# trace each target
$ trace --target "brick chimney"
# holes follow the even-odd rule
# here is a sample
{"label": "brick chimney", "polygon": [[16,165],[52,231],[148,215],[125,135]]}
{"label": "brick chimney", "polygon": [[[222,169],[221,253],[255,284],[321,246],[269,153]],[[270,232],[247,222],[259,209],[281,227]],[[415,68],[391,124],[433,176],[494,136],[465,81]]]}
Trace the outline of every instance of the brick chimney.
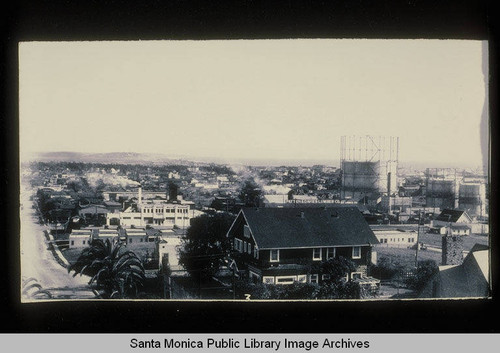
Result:
{"label": "brick chimney", "polygon": [[445,233],[442,236],[442,265],[458,265],[462,264],[463,260],[463,254],[464,246],[463,239],[464,241],[463,235],[453,235],[452,232],[451,227],[448,226]]}

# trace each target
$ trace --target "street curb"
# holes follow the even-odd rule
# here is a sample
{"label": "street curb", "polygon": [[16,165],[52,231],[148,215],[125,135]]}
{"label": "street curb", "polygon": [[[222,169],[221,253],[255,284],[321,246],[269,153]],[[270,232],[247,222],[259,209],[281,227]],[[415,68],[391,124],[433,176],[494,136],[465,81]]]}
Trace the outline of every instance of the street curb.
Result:
{"label": "street curb", "polygon": [[58,263],[65,268],[67,268],[71,265],[69,263],[61,252],[57,246],[54,246],[54,239],[50,232],[46,230],[44,230],[44,234],[46,238],[49,242],[49,249],[52,253]]}

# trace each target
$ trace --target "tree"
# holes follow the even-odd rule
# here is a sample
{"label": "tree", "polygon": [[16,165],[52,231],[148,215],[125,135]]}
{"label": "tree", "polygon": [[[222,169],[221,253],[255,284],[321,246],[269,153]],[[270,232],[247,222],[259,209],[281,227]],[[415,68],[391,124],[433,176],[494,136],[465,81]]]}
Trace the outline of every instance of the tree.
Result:
{"label": "tree", "polygon": [[392,257],[382,256],[378,261],[377,265],[371,265],[371,274],[376,278],[383,280],[388,280],[392,279],[400,272],[404,271],[405,267],[404,265],[400,263],[397,259],[393,259]]}
{"label": "tree", "polygon": [[212,202],[210,206],[212,208],[217,209],[215,210],[220,210],[224,209],[224,203],[221,199],[215,198]]}
{"label": "tree", "polygon": [[340,256],[336,258],[332,258],[321,264],[322,275],[328,275],[329,279],[327,280],[330,282],[338,282],[345,278],[349,274],[355,271],[356,268],[352,261],[344,257]]}
{"label": "tree", "polygon": [[78,274],[90,276],[89,284],[100,298],[132,298],[137,296],[138,292],[138,287],[142,285],[145,278],[144,272],[144,268],[140,260],[134,252],[123,250],[123,243],[117,240],[111,241],[108,239],[104,241],[100,239],[91,240],[89,247],[83,250],[76,262],[68,267],[68,273],[74,271],[73,278]]}
{"label": "tree", "polygon": [[212,216],[205,215],[192,219],[191,227],[187,230],[185,239],[183,241],[183,246],[179,254],[179,263],[189,272],[191,276],[197,279],[208,279],[216,273],[225,263],[225,259],[231,249],[230,241],[227,239],[226,235],[235,217],[225,213],[218,213]]}
{"label": "tree", "polygon": [[412,276],[408,277],[405,281],[405,283],[411,290],[419,291],[425,286],[429,279],[433,277],[439,270],[438,266],[434,260],[426,260],[418,262],[418,267]]}
{"label": "tree", "polygon": [[349,280],[346,281],[346,278],[350,279],[349,274],[354,271],[356,267],[352,261],[346,258],[339,256],[340,257],[330,259],[327,261],[321,264],[321,271],[323,275],[328,275],[327,279],[324,279],[322,284],[318,293],[318,298],[325,299],[354,299],[359,298],[359,287],[357,283]]}
{"label": "tree", "polygon": [[53,297],[51,293],[47,290],[44,290],[35,278],[31,277],[26,280],[23,276],[22,287],[22,297],[29,299],[52,299]]}
{"label": "tree", "polygon": [[245,206],[252,207],[259,207],[260,202],[260,198],[262,194],[262,191],[257,183],[251,178],[245,181],[242,186],[239,192],[239,197],[242,202],[244,202]]}

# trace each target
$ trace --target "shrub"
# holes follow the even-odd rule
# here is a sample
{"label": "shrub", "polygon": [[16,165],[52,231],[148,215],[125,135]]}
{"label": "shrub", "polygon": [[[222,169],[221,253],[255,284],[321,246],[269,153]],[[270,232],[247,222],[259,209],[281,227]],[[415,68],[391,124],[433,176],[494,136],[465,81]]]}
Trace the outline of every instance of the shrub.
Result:
{"label": "shrub", "polygon": [[434,260],[425,260],[418,262],[418,268],[414,272],[412,276],[408,277],[405,281],[405,283],[409,289],[419,291],[423,288],[430,278],[434,276],[439,270],[437,265]]}

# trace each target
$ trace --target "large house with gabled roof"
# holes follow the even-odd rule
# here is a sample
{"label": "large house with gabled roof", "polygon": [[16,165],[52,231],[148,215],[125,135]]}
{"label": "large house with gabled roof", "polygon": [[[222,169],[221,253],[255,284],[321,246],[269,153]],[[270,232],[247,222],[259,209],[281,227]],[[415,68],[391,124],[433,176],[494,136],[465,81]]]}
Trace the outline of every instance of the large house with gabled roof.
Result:
{"label": "large house with gabled roof", "polygon": [[239,268],[245,268],[251,281],[272,284],[289,284],[295,282],[302,282],[319,283],[323,278],[318,265],[329,259],[341,256],[350,260],[357,266],[356,276],[360,277],[365,276],[373,255],[372,248],[378,241],[357,207],[321,207],[315,208],[305,207],[303,208],[243,208],[236,217],[227,234],[240,261]]}

